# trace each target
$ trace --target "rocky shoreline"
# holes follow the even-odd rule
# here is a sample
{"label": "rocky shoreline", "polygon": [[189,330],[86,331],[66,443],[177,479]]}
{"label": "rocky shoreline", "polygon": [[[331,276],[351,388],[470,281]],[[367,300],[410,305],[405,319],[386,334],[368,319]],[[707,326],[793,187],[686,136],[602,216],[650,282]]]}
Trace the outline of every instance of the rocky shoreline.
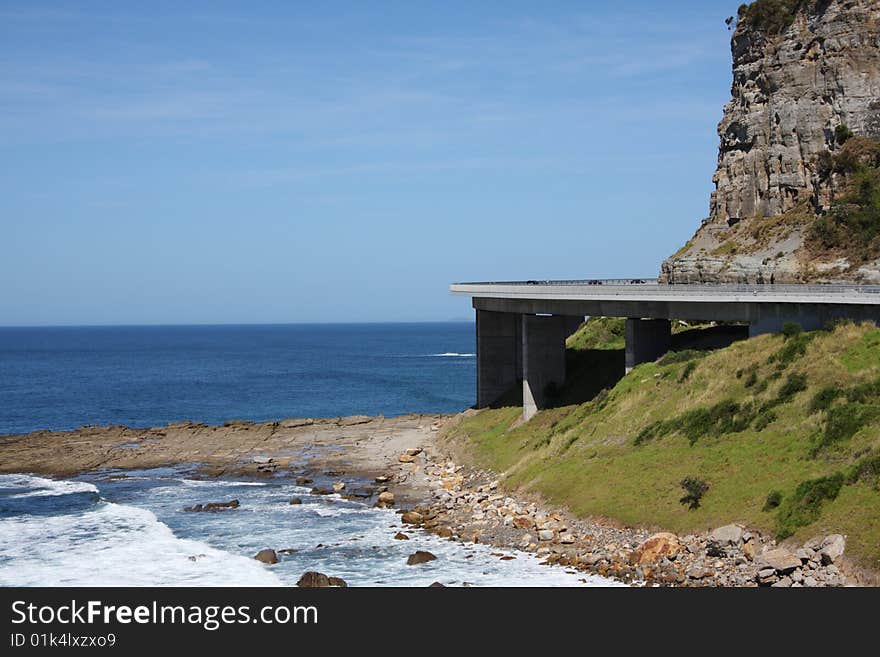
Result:
{"label": "rocky shoreline", "polygon": [[500,547],[531,552],[545,559],[543,563],[560,565],[636,585],[640,584],[669,586],[802,587],[844,586],[850,583],[839,565],[845,549],[845,537],[838,534],[812,539],[794,552],[755,531],[733,524],[718,528],[708,533],[679,536],[669,532],[651,533],[641,529],[616,527],[577,519],[561,511],[548,509],[534,502],[525,502],[501,490],[491,473],[470,470],[440,455],[433,459],[429,453],[420,452],[414,460],[402,454],[404,476],[423,469],[429,477],[431,501],[401,511],[403,522],[450,539],[485,543]]}
{"label": "rocky shoreline", "polygon": [[[529,552],[553,564],[635,585],[820,587],[854,584],[843,558],[846,537],[835,535],[817,537],[793,551],[752,529],[730,524],[707,533],[683,535],[616,526],[608,521],[577,519],[570,514],[504,490],[495,475],[454,462],[438,438],[446,424],[456,417],[411,415],[395,418],[348,417],[322,420],[294,419],[268,423],[230,422],[219,428],[197,423],[178,423],[159,428],[87,427],[68,432],[37,432],[25,435],[0,437],[0,472],[28,472],[66,477],[103,470],[123,470],[189,464],[205,477],[288,478],[318,494],[335,494],[381,507],[397,509],[404,524],[454,541],[477,542],[504,550]],[[186,511],[219,512],[236,507],[235,501],[208,501]],[[323,582],[322,577],[310,577],[307,582]],[[499,553],[498,558],[510,558],[515,555]]]}

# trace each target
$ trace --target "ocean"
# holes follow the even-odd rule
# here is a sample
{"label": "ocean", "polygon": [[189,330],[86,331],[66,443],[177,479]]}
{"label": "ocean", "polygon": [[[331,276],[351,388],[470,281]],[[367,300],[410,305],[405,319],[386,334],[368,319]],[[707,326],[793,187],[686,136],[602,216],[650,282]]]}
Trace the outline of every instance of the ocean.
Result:
{"label": "ocean", "polygon": [[[427,586],[436,581],[448,586],[608,586],[614,582],[559,567],[542,566],[535,555],[516,552],[514,560],[501,560],[498,548],[449,541],[417,529],[404,527],[394,510],[374,508],[336,496],[311,495],[310,490],[285,481],[199,480],[181,468],[128,471],[122,479],[115,472],[105,472],[65,481],[27,475],[0,475],[0,586],[293,586],[304,571],[314,570],[345,579],[350,586]],[[202,501],[239,499],[240,508],[216,513],[188,513],[182,509]],[[266,566],[251,557],[266,547],[284,551],[278,564]],[[418,549],[433,552],[438,560],[417,566],[406,565],[407,556]],[[411,535],[408,542],[392,538],[399,529]],[[289,505],[291,497],[300,497],[302,505]]]}
{"label": "ocean", "polygon": [[113,327],[0,328],[0,435],[46,429],[72,429],[85,425],[123,425],[142,428],[187,420],[217,424],[234,419],[261,421],[298,417],[330,417],[359,414],[454,413],[468,408],[475,400],[475,339],[473,323],[454,323]]}
{"label": "ocean", "polygon": [[[517,552],[513,560],[500,560],[497,548],[447,541],[418,529],[406,529],[411,541],[392,539],[401,526],[398,514],[332,495],[319,496],[286,480],[246,481],[226,479],[201,480],[184,467],[120,473],[107,470],[63,481],[25,473],[0,475],[0,585],[50,586],[69,585],[290,586],[308,569],[344,578],[352,586],[426,586],[436,581],[452,586],[583,586],[612,585],[612,581],[541,564],[533,554]],[[143,428],[187,419],[216,424],[232,419],[259,421],[296,417],[332,417],[355,414],[453,413],[467,408],[474,400],[474,326],[463,323],[0,329],[0,434],[113,423]],[[219,513],[186,513],[183,508],[194,504],[235,498],[241,508]],[[251,557],[266,547],[289,550],[275,566],[266,566]],[[434,553],[438,560],[415,567],[406,566],[406,557],[418,548]],[[291,497],[301,497],[302,505],[289,505]]]}

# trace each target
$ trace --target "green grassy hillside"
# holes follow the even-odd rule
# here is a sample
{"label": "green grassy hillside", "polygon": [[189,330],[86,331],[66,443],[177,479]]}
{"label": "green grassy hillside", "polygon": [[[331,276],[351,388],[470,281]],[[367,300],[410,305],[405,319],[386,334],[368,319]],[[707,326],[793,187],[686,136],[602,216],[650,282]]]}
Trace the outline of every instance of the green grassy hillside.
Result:
{"label": "green grassy hillside", "polygon": [[[738,521],[784,538],[806,539],[818,534],[837,532],[848,534],[848,554],[868,567],[880,569],[880,330],[870,325],[843,324],[829,331],[759,336],[711,352],[685,351],[669,354],[658,362],[640,365],[629,374],[610,377],[609,389],[591,392],[589,401],[545,410],[523,425],[518,407],[484,410],[465,418],[446,435],[450,442],[468,451],[479,464],[503,474],[504,486],[540,491],[549,501],[566,506],[579,515],[601,515],[631,524],[687,532]],[[582,354],[597,354],[604,335],[608,356],[622,361],[619,332],[613,321],[603,320],[585,325],[569,341],[569,363],[578,363]],[[690,508],[682,482],[687,479],[708,485],[696,508]],[[591,377],[589,367],[576,370],[573,379],[582,383]],[[578,395],[563,391],[562,402]]]}

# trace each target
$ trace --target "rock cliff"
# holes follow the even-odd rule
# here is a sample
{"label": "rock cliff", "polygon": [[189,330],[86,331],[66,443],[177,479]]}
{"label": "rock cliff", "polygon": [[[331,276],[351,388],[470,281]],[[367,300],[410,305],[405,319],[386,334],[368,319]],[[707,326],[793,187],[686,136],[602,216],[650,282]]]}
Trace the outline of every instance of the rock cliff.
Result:
{"label": "rock cliff", "polygon": [[718,129],[720,144],[709,215],[686,245],[662,264],[661,279],[673,283],[724,282],[768,283],[837,281],[841,280],[880,283],[880,101],[880,0],[759,0],[741,8],[732,40],[733,70],[732,98],[726,105]]}

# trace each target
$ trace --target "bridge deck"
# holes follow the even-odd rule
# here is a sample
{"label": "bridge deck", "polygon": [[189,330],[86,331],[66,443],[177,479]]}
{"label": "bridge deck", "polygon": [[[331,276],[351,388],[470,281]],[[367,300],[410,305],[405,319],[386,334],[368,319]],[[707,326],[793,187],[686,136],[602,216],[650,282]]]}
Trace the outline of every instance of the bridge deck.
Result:
{"label": "bridge deck", "polygon": [[450,286],[450,294],[491,299],[520,299],[556,301],[604,301],[718,303],[827,304],[880,305],[880,286],[769,284],[765,285],[705,284],[670,285],[657,283],[656,279],[599,279],[591,280],[477,282],[457,283]]}

